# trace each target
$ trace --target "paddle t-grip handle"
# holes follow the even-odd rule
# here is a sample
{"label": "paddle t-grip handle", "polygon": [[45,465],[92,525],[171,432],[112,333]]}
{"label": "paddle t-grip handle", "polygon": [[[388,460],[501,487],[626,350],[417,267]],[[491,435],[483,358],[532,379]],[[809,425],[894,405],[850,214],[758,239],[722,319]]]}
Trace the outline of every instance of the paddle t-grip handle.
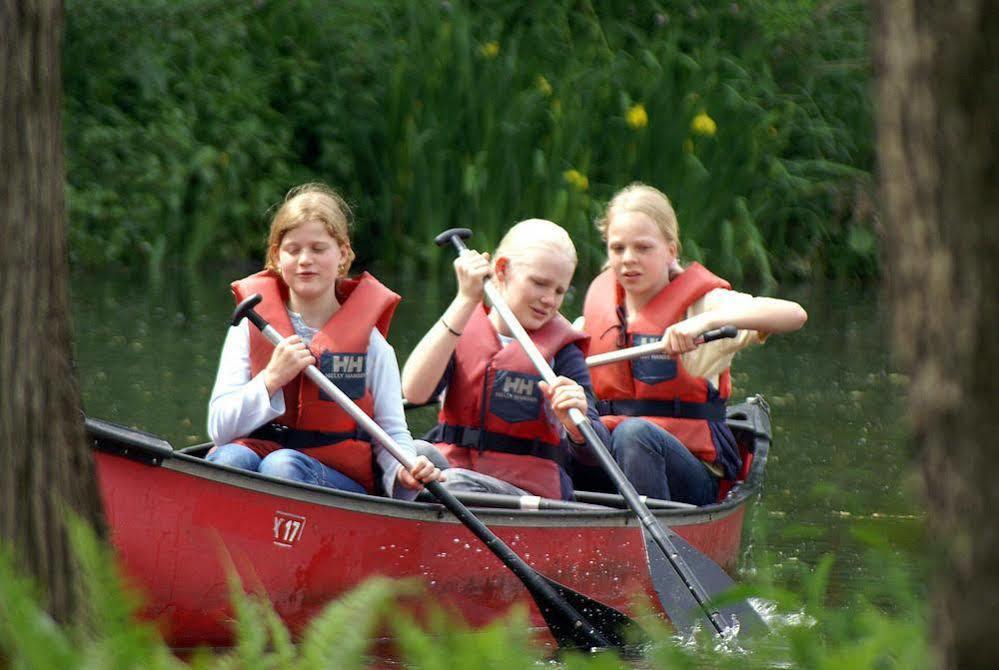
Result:
{"label": "paddle t-grip handle", "polygon": [[738,329],[732,325],[726,325],[726,326],[705,332],[698,339],[703,343],[705,343],[720,339],[735,338],[738,333]]}
{"label": "paddle t-grip handle", "polygon": [[468,249],[463,240],[468,239],[472,236],[472,230],[465,228],[452,228],[441,233],[435,237],[435,244],[442,247],[449,243],[453,244],[459,253]]}
{"label": "paddle t-grip handle", "polygon": [[262,301],[262,294],[256,293],[239,302],[232,315],[231,325],[236,326],[245,318],[249,319],[259,330],[263,331],[268,324],[259,314],[255,312],[254,307]]}

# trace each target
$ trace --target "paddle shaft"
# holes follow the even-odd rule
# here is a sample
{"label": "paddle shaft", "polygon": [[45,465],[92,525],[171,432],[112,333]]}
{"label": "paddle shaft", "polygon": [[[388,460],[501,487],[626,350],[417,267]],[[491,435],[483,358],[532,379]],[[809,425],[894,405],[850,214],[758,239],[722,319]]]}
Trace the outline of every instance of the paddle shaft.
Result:
{"label": "paddle shaft", "polygon": [[529,495],[513,495],[477,492],[459,492],[454,495],[464,504],[475,507],[497,508],[533,511],[566,510],[592,512],[614,512],[613,508],[606,505],[558,500]]}
{"label": "paddle shaft", "polygon": [[[663,343],[661,340],[632,347],[586,357],[586,363],[588,367],[595,367],[652,354],[663,353]],[[724,338],[734,338],[738,331],[734,326],[729,325],[702,333],[699,337],[695,339],[695,343],[701,344]]]}
{"label": "paddle shaft", "polygon": [[[546,608],[551,608],[567,621],[577,635],[581,632],[590,647],[610,647],[614,646],[601,631],[597,629],[573,607],[556,593],[552,586],[514,552],[463,504],[437,481],[425,485],[430,492],[475,535],[522,581],[534,598],[547,621],[548,615]],[[367,432],[385,448],[407,470],[412,468],[414,461],[385,431],[317,368],[310,364],[304,372],[307,377],[332,398]],[[284,337],[251,307],[245,308],[241,307],[244,313],[271,343],[277,345]]]}
{"label": "paddle shaft", "polygon": [[[621,493],[630,508],[636,515],[645,529],[662,551],[670,565],[675,570],[719,635],[724,635],[730,626],[719,611],[709,607],[709,596],[693,572],[615,461],[583,412],[573,407],[569,412],[569,416],[597,457],[603,469]],[[486,278],[484,282],[484,292],[492,307],[496,311],[544,380],[549,384],[556,382],[556,375],[507,305],[504,299],[490,279]],[[469,253],[468,249],[459,235],[451,235],[450,240],[460,254]]]}
{"label": "paddle shaft", "polygon": [[[620,507],[627,504],[622,495],[607,493],[577,490],[574,497],[578,502],[595,504],[603,506]],[[697,509],[698,505],[676,501],[639,496],[642,502],[651,509],[669,509],[678,510]]]}

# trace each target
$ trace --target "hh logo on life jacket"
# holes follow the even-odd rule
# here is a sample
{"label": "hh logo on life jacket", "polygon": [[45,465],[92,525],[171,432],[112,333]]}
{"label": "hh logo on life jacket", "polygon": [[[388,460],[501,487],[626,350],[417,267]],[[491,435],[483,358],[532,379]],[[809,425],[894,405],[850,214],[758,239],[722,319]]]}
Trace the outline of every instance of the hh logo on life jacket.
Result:
{"label": "hh logo on life jacket", "polygon": [[306,521],[305,517],[276,510],[273,522],[274,543],[280,546],[287,547],[293,547],[302,536],[305,526]]}
{"label": "hh logo on life jacket", "polygon": [[538,419],[542,398],[538,383],[542,378],[535,375],[529,375],[503,370],[498,370],[493,383],[489,407],[490,411],[501,419],[509,423],[514,423]]}
{"label": "hh logo on life jacket", "polygon": [[[320,355],[319,367],[326,377],[342,390],[348,397],[355,400],[360,398],[364,395],[366,386],[366,353],[344,353],[324,352]],[[324,400],[331,401],[332,399],[321,392],[320,397]]]}
{"label": "hh logo on life jacket", "polygon": [[[631,363],[633,377],[638,381],[650,385],[673,379],[677,376],[677,365],[676,360],[661,353],[656,353],[634,359]],[[637,346],[653,342],[661,341],[662,335],[632,334],[632,346]]]}

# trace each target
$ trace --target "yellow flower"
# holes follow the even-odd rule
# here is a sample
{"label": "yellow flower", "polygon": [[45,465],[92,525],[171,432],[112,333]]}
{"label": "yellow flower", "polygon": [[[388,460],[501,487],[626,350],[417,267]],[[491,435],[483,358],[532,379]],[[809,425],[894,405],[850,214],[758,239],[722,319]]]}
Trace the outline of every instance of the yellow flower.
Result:
{"label": "yellow flower", "polygon": [[553,90],[550,84],[544,76],[538,75],[536,79],[536,86],[546,97],[551,95]]}
{"label": "yellow flower", "polygon": [[634,129],[640,129],[646,127],[648,124],[648,118],[647,113],[643,105],[639,103],[629,108],[626,114],[626,121],[629,126]]}
{"label": "yellow flower", "polygon": [[714,120],[703,111],[695,116],[691,123],[691,129],[693,133],[709,137],[714,136],[717,130],[717,126]]}
{"label": "yellow flower", "polygon": [[481,54],[487,58],[493,59],[493,58],[497,57],[500,51],[500,47],[498,43],[494,41],[490,41],[483,44],[480,48]]}
{"label": "yellow flower", "polygon": [[571,169],[564,172],[563,175],[565,181],[579,191],[586,191],[588,188],[588,177],[575,169]]}

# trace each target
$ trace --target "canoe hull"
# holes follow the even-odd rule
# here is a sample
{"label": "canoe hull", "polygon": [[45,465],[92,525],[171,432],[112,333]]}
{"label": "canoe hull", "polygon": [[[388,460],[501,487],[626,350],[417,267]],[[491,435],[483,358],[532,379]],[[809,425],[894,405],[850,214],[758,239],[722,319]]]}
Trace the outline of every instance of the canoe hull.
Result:
{"label": "canoe hull", "polygon": [[[530,607],[533,626],[545,626],[522,583],[462,525],[436,504],[407,503],[292,484],[218,466],[185,454],[149,454],[133,445],[126,452],[113,442],[97,440],[96,459],[100,488],[114,546],[126,576],[145,598],[144,616],[157,620],[167,642],[175,647],[231,644],[228,574],[233,567],[247,590],[267,594],[280,617],[297,633],[331,601],[374,575],[418,579],[439,603],[456,610],[472,626],[485,624],[520,603]],[[488,526],[541,574],[622,611],[629,611],[637,596],[656,604],[642,533],[635,519],[623,510],[526,512],[505,510],[476,510]],[[749,495],[700,510],[661,512],[656,515],[706,555],[730,571],[738,560],[742,526]]]}

